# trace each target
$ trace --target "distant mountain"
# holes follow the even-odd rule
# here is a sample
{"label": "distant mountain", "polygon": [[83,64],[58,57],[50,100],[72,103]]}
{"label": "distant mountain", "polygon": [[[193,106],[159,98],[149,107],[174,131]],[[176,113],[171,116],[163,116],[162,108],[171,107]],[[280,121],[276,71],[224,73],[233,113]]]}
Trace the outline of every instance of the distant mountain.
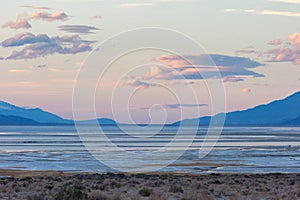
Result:
{"label": "distant mountain", "polygon": [[101,130],[108,133],[109,132],[116,132],[121,133],[122,131],[119,127],[117,122],[111,119],[105,118],[101,118],[99,119],[91,120],[77,121],[77,125],[84,125],[98,126],[98,124],[101,128]]}
{"label": "distant mountain", "polygon": [[0,115],[0,125],[38,125],[39,123],[33,120],[21,117],[15,116],[8,116]]}
{"label": "distant mountain", "polygon": [[111,119],[105,118],[99,118],[101,119],[87,120],[79,121],[76,123],[87,125],[97,124],[102,125],[117,125],[117,122]]}
{"label": "distant mountain", "polygon": [[285,122],[284,121],[283,125],[298,126],[300,126],[300,116],[296,118]]}
{"label": "distant mountain", "polygon": [[[246,126],[277,125],[282,125],[287,124],[290,120],[290,123],[294,123],[299,122],[300,112],[300,92],[297,92],[283,99],[274,101],[270,103],[262,105],[257,106],[246,110],[231,112],[227,113],[226,116],[225,125],[230,126]],[[172,125],[179,125],[182,121],[185,124],[194,124],[195,120],[200,121],[200,125],[208,125],[212,117],[204,117],[196,119],[189,119],[177,122]],[[219,117],[226,114],[220,113],[214,117]]]}
{"label": "distant mountain", "polygon": [[[300,126],[300,92],[297,92],[283,99],[274,101],[270,103],[254,107],[246,110],[231,112],[227,113],[225,123],[226,126],[260,126],[283,125]],[[64,124],[71,125],[75,123],[71,120],[66,120],[54,114],[42,110],[38,108],[24,108],[13,105],[6,102],[0,101],[0,125],[4,125],[43,124]],[[78,121],[79,124],[88,125],[98,124],[103,125],[118,126],[117,122],[111,119],[102,118],[100,119]],[[180,125],[178,124],[193,125],[199,121],[200,121],[200,125],[207,126],[211,120],[210,116],[193,119],[188,119],[177,122],[170,125]],[[224,117],[225,113],[221,113],[214,116],[217,120],[218,117]]]}
{"label": "distant mountain", "polygon": [[0,101],[0,115],[7,116],[12,116],[29,119],[39,123],[48,124],[63,124],[72,123],[72,121],[68,120],[66,120],[56,115],[49,112],[44,111],[38,108],[25,108],[19,107],[3,101]]}
{"label": "distant mountain", "polygon": [[[41,124],[56,124],[54,125],[63,124],[70,125],[74,124],[74,120],[67,120],[49,112],[44,111],[38,108],[25,108],[19,107],[3,101],[0,101],[0,125],[23,125],[28,124],[32,125]],[[116,124],[118,123],[111,119],[103,118],[99,118],[101,119],[88,120],[78,121],[79,124],[90,125],[96,124],[105,125],[118,125]]]}

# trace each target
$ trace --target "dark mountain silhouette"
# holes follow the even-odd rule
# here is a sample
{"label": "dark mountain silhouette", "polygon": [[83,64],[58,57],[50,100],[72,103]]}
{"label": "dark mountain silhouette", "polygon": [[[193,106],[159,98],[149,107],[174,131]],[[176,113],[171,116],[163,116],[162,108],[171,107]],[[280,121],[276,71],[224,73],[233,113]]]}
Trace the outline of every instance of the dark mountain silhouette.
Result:
{"label": "dark mountain silhouette", "polygon": [[105,118],[102,118],[98,119],[88,120],[78,121],[78,124],[90,125],[94,124],[105,125],[117,125],[117,122],[111,119]]}
{"label": "dark mountain silhouette", "polygon": [[0,125],[39,125],[39,123],[33,120],[21,117],[15,116],[8,116],[0,115]]}
{"label": "dark mountain silhouette", "polygon": [[[296,126],[300,125],[300,92],[297,92],[283,99],[274,101],[267,104],[257,106],[246,110],[230,112],[226,114],[225,126],[261,126],[284,125]],[[49,112],[44,111],[38,108],[23,108],[1,101],[0,102],[0,125],[16,125],[33,124],[31,125],[40,124],[60,124],[71,125],[75,123],[71,120],[67,120]],[[189,125],[195,125],[196,122],[200,121],[200,125],[206,126],[210,124],[211,117],[209,116],[194,119],[188,119],[176,122],[177,123],[171,124],[177,126],[180,124]],[[88,125],[98,124],[103,125],[117,126],[117,122],[111,119],[103,118],[98,119],[78,121],[79,124]],[[224,112],[213,116],[217,118],[225,116]]]}
{"label": "dark mountain silhouette", "polygon": [[[246,110],[230,112],[226,114],[225,125],[230,126],[250,126],[275,125],[279,125],[288,124],[288,122],[293,123],[299,122],[300,110],[300,92],[297,92],[283,99],[274,101],[270,103],[262,105],[257,106]],[[196,119],[189,119],[177,122],[172,125],[179,125],[180,123],[187,124],[194,124],[195,120],[200,121],[200,125],[204,125],[205,126],[209,124],[211,117],[207,116],[208,117],[203,117]],[[219,117],[225,114],[221,112],[214,117]],[[296,121],[290,121],[294,119]]]}
{"label": "dark mountain silhouette", "polygon": [[298,126],[300,126],[300,116],[296,118],[285,122],[284,121],[283,125]]}
{"label": "dark mountain silhouette", "polygon": [[39,123],[50,124],[63,124],[70,123],[73,121],[67,120],[66,120],[56,115],[49,112],[44,111],[38,108],[25,108],[19,107],[3,101],[0,101],[0,115],[7,116],[16,116],[18,117],[30,119]]}
{"label": "dark mountain silhouette", "polygon": [[[11,104],[3,101],[0,101],[0,125],[71,125],[75,124],[73,120],[67,120],[62,118],[57,115],[50,113],[38,108],[24,108],[17,106]],[[117,125],[117,124],[114,120],[105,118],[99,118],[101,119],[89,120],[80,121],[77,123],[89,125],[95,124],[106,125]]]}

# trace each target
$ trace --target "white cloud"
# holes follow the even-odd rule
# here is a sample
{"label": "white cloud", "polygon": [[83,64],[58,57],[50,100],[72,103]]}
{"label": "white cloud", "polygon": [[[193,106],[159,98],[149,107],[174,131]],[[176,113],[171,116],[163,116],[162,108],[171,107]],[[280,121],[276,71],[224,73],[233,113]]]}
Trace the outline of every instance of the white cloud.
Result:
{"label": "white cloud", "polygon": [[261,10],[245,9],[226,9],[223,11],[228,12],[232,12],[249,13],[263,15],[271,15],[278,16],[295,17],[300,17],[300,13],[298,12],[281,11],[267,10]]}
{"label": "white cloud", "polygon": [[150,6],[154,6],[156,4],[150,3],[123,3],[125,4],[120,4],[121,7],[131,8],[140,7]]}
{"label": "white cloud", "polygon": [[287,3],[294,4],[300,4],[300,0],[270,0],[268,1],[275,2]]}

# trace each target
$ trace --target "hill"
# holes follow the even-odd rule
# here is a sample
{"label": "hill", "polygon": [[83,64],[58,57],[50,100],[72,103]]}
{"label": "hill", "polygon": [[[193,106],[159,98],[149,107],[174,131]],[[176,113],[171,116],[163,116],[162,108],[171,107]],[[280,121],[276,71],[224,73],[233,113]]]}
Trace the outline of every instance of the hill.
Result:
{"label": "hill", "polygon": [[[254,126],[277,125],[281,125],[286,124],[290,121],[290,123],[294,123],[299,122],[300,112],[300,92],[297,92],[283,99],[274,101],[267,104],[261,105],[248,109],[240,111],[236,111],[227,113],[226,116],[225,125],[230,126]],[[200,124],[205,126],[209,124],[211,117],[208,116],[195,119],[189,119],[177,122],[172,125],[178,125],[183,122],[186,124],[194,124],[195,120],[200,120]],[[214,116],[216,117],[220,116],[225,114],[221,113]]]}
{"label": "hill", "polygon": [[66,120],[56,115],[49,112],[43,111],[42,109],[36,108],[25,108],[19,107],[3,101],[0,101],[0,115],[7,116],[13,116],[23,118],[30,119],[39,123],[50,124],[63,124],[70,123],[73,121],[67,120]]}
{"label": "hill", "polygon": [[0,125],[38,125],[39,123],[33,120],[21,117],[15,116],[8,116],[0,115]]}

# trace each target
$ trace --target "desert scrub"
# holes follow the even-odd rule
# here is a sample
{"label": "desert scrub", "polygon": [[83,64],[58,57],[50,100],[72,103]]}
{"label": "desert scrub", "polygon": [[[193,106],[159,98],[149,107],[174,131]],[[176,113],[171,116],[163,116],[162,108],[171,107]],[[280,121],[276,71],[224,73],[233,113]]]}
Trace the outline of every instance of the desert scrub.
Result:
{"label": "desert scrub", "polygon": [[114,189],[116,186],[116,188],[120,188],[122,186],[121,183],[115,181],[111,181],[110,185],[111,189]]}
{"label": "desert scrub", "polygon": [[86,193],[75,187],[63,187],[63,188],[59,190],[57,194],[55,195],[55,199],[58,200],[86,200],[88,199],[88,195]]}
{"label": "desert scrub", "polygon": [[110,200],[110,198],[105,194],[104,194],[100,191],[92,191],[90,194],[88,199],[91,200]]}
{"label": "desert scrub", "polygon": [[140,190],[139,193],[140,195],[144,197],[148,197],[152,194],[152,190],[147,188],[144,188]]}
{"label": "desert scrub", "polygon": [[183,193],[183,190],[181,186],[177,185],[171,185],[169,189],[169,192],[176,193]]}
{"label": "desert scrub", "polygon": [[34,195],[29,195],[27,196],[27,200],[42,200],[46,198],[42,195],[40,194],[32,194]]}

